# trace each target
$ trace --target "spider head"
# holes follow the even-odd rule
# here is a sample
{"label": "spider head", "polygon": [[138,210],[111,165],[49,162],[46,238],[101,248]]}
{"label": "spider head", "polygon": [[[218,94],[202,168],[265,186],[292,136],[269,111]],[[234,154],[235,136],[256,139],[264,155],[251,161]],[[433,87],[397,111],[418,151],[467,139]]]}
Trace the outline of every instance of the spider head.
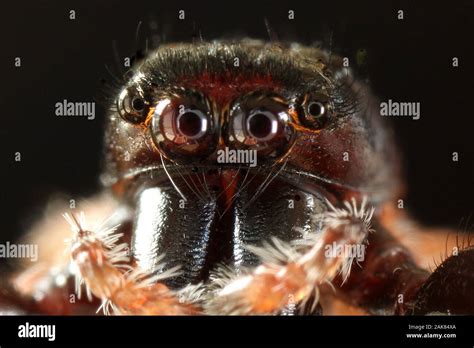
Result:
{"label": "spider head", "polygon": [[392,195],[397,188],[390,165],[391,148],[386,132],[375,115],[373,99],[364,86],[354,80],[349,70],[342,67],[341,60],[321,50],[295,45],[285,47],[252,41],[243,41],[236,44],[222,42],[163,46],[152,53],[137,67],[118,95],[110,113],[106,135],[106,171],[103,177],[105,184],[135,210],[133,242],[134,255],[144,268],[152,268],[159,252],[168,251],[171,262],[185,264],[181,283],[204,278],[217,262],[232,263],[237,266],[259,262],[244,248],[243,244],[257,244],[271,236],[289,240],[301,237],[301,231],[312,232],[317,229],[311,217],[327,209],[325,199],[336,202],[350,196],[369,195],[373,201],[383,201]]}

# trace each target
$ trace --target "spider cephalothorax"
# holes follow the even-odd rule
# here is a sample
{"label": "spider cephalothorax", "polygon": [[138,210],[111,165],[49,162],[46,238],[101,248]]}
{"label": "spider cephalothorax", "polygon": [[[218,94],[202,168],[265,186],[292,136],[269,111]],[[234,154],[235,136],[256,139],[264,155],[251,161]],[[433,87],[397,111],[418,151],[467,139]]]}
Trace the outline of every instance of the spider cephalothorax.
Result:
{"label": "spider cephalothorax", "polygon": [[[319,301],[328,287],[339,298],[372,312],[396,313],[427,312],[427,297],[418,293],[425,281],[437,284],[442,277],[431,278],[387,230],[394,227],[393,221],[403,220],[390,207],[401,192],[397,160],[390,134],[382,124],[375,100],[364,85],[356,81],[341,59],[320,49],[295,45],[278,45],[249,40],[233,42],[164,45],[152,52],[131,71],[115,96],[108,114],[105,139],[105,171],[102,176],[108,202],[117,212],[112,220],[119,227],[103,232],[87,229],[83,222],[68,217],[75,234],[70,262],[80,285],[85,283],[88,294],[101,300],[104,311],[127,314],[272,314],[293,312],[297,309],[305,313],[320,313]],[[438,309],[466,310],[446,300]],[[464,295],[468,287],[455,290]]]}

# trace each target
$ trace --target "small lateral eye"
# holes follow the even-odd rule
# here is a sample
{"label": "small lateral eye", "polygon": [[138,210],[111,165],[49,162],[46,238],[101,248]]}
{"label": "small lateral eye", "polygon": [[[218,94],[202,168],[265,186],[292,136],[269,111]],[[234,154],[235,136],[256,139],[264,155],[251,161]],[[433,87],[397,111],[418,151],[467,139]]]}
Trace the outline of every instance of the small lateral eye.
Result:
{"label": "small lateral eye", "polygon": [[330,118],[329,107],[329,103],[322,97],[320,98],[305,98],[302,104],[302,109],[300,115],[300,121],[307,127],[318,130],[323,128],[328,125]]}
{"label": "small lateral eye", "polygon": [[148,114],[149,110],[149,104],[145,98],[137,91],[133,91],[125,89],[120,95],[117,102],[117,108],[119,113],[122,118],[129,122],[136,124],[144,122]]}

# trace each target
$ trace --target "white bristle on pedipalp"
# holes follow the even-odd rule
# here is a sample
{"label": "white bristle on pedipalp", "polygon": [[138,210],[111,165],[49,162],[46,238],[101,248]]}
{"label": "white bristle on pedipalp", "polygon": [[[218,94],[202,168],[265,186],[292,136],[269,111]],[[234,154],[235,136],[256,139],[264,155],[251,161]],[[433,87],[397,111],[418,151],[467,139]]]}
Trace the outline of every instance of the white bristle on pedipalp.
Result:
{"label": "white bristle on pedipalp", "polygon": [[77,239],[80,231],[88,232],[88,238],[96,239],[103,245],[107,258],[114,266],[121,267],[128,267],[127,263],[129,262],[129,248],[126,243],[116,244],[123,237],[123,233],[118,233],[116,232],[120,225],[118,224],[109,228],[104,228],[113,216],[113,214],[107,218],[101,221],[91,228],[87,223],[84,213],[80,212],[77,219],[73,216],[69,215],[69,213],[64,213],[63,216],[69,224],[74,235],[72,239],[65,240],[71,246],[78,241]]}
{"label": "white bristle on pedipalp", "polygon": [[330,201],[326,199],[326,203],[330,209],[330,211],[320,214],[315,215],[315,219],[322,218],[324,224],[328,224],[334,227],[337,227],[341,224],[348,224],[347,218],[355,218],[363,221],[366,225],[370,231],[370,222],[373,216],[375,210],[374,208],[366,209],[367,203],[367,198],[368,197],[364,196],[359,210],[357,207],[356,199],[352,196],[351,202],[345,201],[343,203],[345,208],[337,208],[332,205]]}
{"label": "white bristle on pedipalp", "polygon": [[203,305],[206,299],[206,295],[208,290],[206,286],[202,282],[197,284],[189,284],[183,288],[176,291],[175,294],[180,300],[180,302],[183,302],[197,304],[201,306]]}
{"label": "white bristle on pedipalp", "polygon": [[146,271],[141,269],[137,267],[125,274],[126,281],[135,283],[136,288],[141,288],[149,286],[166,279],[179,275],[180,266],[176,266],[166,270],[167,271],[163,271],[164,264],[159,264],[154,270],[150,271]]}
{"label": "white bristle on pedipalp", "polygon": [[[72,258],[71,269],[76,281],[76,293],[81,297],[81,289],[84,284],[87,296],[91,301],[93,295],[101,300],[101,304],[98,310],[106,314],[126,314],[134,311],[140,313],[140,309],[136,309],[135,296],[141,301],[148,296],[152,299],[162,296],[164,302],[169,301],[169,296],[177,298],[179,292],[168,289],[161,281],[178,275],[180,266],[176,266],[165,270],[164,255],[160,255],[157,259],[157,266],[151,270],[144,270],[139,267],[130,264],[128,243],[117,244],[123,234],[117,232],[117,226],[105,229],[106,223],[102,222],[99,226],[100,230],[88,229],[83,214],[78,218],[64,213],[65,218],[69,223],[74,234],[69,248]],[[187,308],[188,297],[196,300],[204,290],[194,289],[188,289],[183,295],[182,308]],[[124,298],[130,298],[129,306]],[[143,308],[143,313],[148,313],[147,308]],[[158,311],[160,306],[156,305]]]}
{"label": "white bristle on pedipalp", "polygon": [[261,246],[246,245],[245,248],[260,258],[264,262],[275,264],[282,264],[293,261],[297,260],[301,256],[299,252],[289,243],[283,241],[273,236],[270,241],[264,241]]}
{"label": "white bristle on pedipalp", "polygon": [[[289,286],[288,289],[292,289],[288,296],[295,293],[304,293],[299,302],[301,311],[315,311],[319,300],[319,285],[325,283],[331,283],[339,273],[344,283],[348,277],[355,258],[354,255],[337,252],[333,255],[326,255],[326,247],[334,241],[336,248],[347,246],[352,247],[359,247],[366,243],[369,233],[373,231],[370,224],[375,208],[367,208],[367,198],[363,198],[360,208],[354,198],[348,202],[344,202],[341,208],[337,208],[327,201],[328,211],[314,216],[323,227],[314,232],[306,233],[300,241],[284,242],[274,238],[259,247],[253,246],[245,247],[262,259],[262,264],[254,269],[245,269],[238,274],[234,271],[223,268],[218,269],[209,279],[217,285],[205,307],[208,314],[235,314],[240,315],[260,313],[259,305],[247,296],[252,293],[252,289],[260,290],[262,286],[268,286],[268,291],[275,291],[275,296],[282,296],[282,286]],[[285,309],[277,306],[272,308],[267,314],[275,314]],[[271,282],[279,278],[280,286]],[[257,285],[261,281],[266,281],[268,285]],[[269,275],[263,279],[261,275]],[[276,304],[280,300],[274,300]]]}
{"label": "white bristle on pedipalp", "polygon": [[[70,226],[73,236],[65,241],[70,246],[66,249],[71,252],[73,248],[80,245],[86,241],[99,243],[107,261],[113,266],[126,272],[130,270],[128,245],[126,243],[116,244],[124,234],[116,232],[119,226],[119,224],[109,228],[105,228],[106,224],[111,219],[112,215],[96,224],[92,227],[87,223],[84,212],[80,212],[77,216],[65,212],[63,216]],[[86,291],[86,295],[89,301],[92,301],[93,295],[87,283],[81,274],[75,260],[71,260],[72,267],[72,271],[75,281],[75,292],[80,300],[82,296],[82,287],[84,286]],[[99,267],[102,261],[100,258]]]}
{"label": "white bristle on pedipalp", "polygon": [[[330,209],[329,211],[315,216],[315,219],[321,221],[326,230],[335,229],[343,229],[345,237],[340,241],[357,246],[361,246],[367,244],[368,235],[375,231],[371,226],[371,221],[376,208],[367,208],[367,197],[363,196],[361,204],[359,209],[357,203],[353,196],[350,201],[343,201],[344,208],[336,208],[326,199],[326,203]],[[345,259],[340,266],[339,273],[342,278],[342,283],[345,283],[348,278],[355,259],[355,255],[346,255]],[[317,238],[319,236],[311,236]]]}
{"label": "white bristle on pedipalp", "polygon": [[103,300],[101,304],[96,311],[96,313],[99,313],[102,309],[103,314],[107,316],[112,315],[120,315],[122,314],[120,310],[115,306],[113,302],[107,299],[105,300]]}
{"label": "white bristle on pedipalp", "polygon": [[[342,202],[345,208],[337,208],[333,206],[329,200],[325,200],[330,210],[323,213],[317,214],[312,219],[317,222],[322,221],[324,227],[323,230],[340,228],[345,226],[349,235],[360,232],[360,222],[362,221],[364,229],[361,234],[365,240],[369,233],[374,231],[371,226],[371,222],[375,209],[373,208],[367,209],[367,197],[364,196],[361,203],[360,208],[358,208],[355,198],[352,198],[350,202],[346,201]],[[302,250],[313,247],[321,238],[321,233],[307,233],[303,238],[289,242],[285,242],[273,236],[270,242],[264,241],[261,246],[248,245],[244,247],[256,255],[264,262],[279,264],[295,261],[302,256]]]}

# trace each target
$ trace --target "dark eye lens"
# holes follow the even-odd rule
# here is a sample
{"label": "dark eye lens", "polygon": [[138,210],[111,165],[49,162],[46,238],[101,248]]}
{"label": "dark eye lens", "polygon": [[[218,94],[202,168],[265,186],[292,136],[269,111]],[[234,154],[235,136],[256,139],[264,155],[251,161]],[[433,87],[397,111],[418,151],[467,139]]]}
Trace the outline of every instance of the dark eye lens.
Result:
{"label": "dark eye lens", "polygon": [[143,111],[145,107],[145,103],[143,99],[139,97],[135,97],[132,101],[132,109],[133,107],[134,111],[139,112]]}
{"label": "dark eye lens", "polygon": [[178,115],[177,122],[177,128],[181,134],[185,136],[190,139],[198,139],[206,133],[208,124],[206,115],[199,110],[190,110]]}
{"label": "dark eye lens", "polygon": [[247,129],[250,135],[256,139],[260,141],[267,141],[273,138],[277,134],[278,128],[278,121],[274,114],[268,111],[257,111],[250,114],[247,119]]}
{"label": "dark eye lens", "polygon": [[319,117],[325,114],[325,107],[322,103],[318,102],[311,102],[308,106],[308,112],[310,116],[315,117]]}

